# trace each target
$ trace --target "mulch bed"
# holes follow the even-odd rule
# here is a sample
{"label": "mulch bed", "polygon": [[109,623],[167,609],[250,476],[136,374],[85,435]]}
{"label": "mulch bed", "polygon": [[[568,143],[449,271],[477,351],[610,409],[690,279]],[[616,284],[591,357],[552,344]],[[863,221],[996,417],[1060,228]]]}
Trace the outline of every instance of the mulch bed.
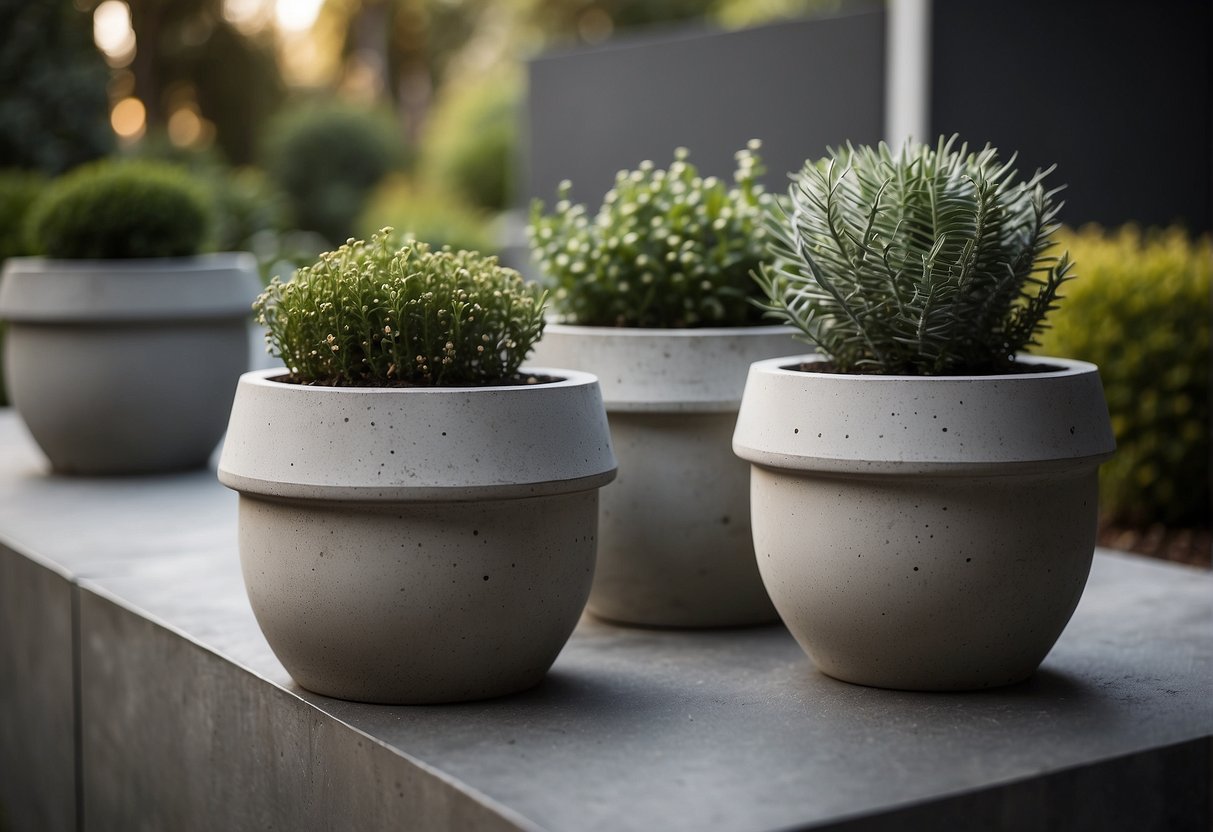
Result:
{"label": "mulch bed", "polygon": [[1213,532],[1209,529],[1170,528],[1160,525],[1154,525],[1144,528],[1135,528],[1103,523],[1099,529],[1098,542],[1100,546],[1144,555],[1174,562],[1207,568],[1213,567]]}

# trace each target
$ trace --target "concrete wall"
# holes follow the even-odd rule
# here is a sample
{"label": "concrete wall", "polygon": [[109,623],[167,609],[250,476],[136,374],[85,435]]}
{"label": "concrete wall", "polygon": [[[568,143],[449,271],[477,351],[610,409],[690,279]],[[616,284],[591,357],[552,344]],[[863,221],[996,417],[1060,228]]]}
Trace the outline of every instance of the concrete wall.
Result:
{"label": "concrete wall", "polygon": [[1092,221],[1112,225],[1132,220],[1147,225],[1179,221],[1196,230],[1213,229],[1213,67],[1210,56],[1213,35],[1213,4],[1191,0],[1158,0],[1148,3],[1125,0],[1025,0],[1009,3],[933,0],[931,122],[934,134],[958,132],[973,143],[992,142],[1004,151],[1019,150],[1022,170],[1058,164],[1052,182],[1067,184],[1063,220],[1072,225]]}
{"label": "concrete wall", "polygon": [[789,22],[729,33],[697,33],[665,37],[621,40],[605,46],[538,58],[530,63],[523,203],[536,196],[551,204],[559,181],[572,179],[575,198],[596,206],[618,172],[649,158],[659,165],[669,164],[675,146],[689,147],[692,161],[706,174],[731,175],[734,153],[753,137],[763,139],[769,186],[783,191],[787,172],[799,169],[806,158],[820,156],[828,146],[847,140],[870,143],[883,137],[884,11],[877,8],[835,17]]}

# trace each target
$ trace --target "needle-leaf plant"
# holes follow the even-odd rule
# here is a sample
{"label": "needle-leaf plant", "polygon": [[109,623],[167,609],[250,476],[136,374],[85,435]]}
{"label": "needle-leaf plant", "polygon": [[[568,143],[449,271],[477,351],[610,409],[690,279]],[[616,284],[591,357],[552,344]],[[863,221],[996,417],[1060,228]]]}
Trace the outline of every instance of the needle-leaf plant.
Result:
{"label": "needle-leaf plant", "polygon": [[655,327],[735,326],[761,322],[761,313],[750,301],[757,293],[749,275],[766,260],[764,219],[771,199],[758,180],[763,172],[756,140],[735,155],[737,164],[732,188],[716,177],[702,177],[681,147],[668,169],[657,169],[650,160],[641,163],[637,170],[619,172],[596,215],[570,200],[571,182],[562,182],[553,214],[545,215],[541,201],[532,204],[528,235],[533,254],[555,286],[553,304],[561,322],[590,326]]}
{"label": "needle-leaf plant", "polygon": [[295,383],[331,386],[473,386],[509,383],[517,379],[521,364],[543,331],[546,292],[515,271],[498,265],[497,259],[473,251],[433,250],[427,244],[410,240],[396,246],[392,230],[384,228],[367,242],[353,240],[297,271],[288,283],[275,278],[253,305],[257,320],[266,327],[269,351],[282,359]]}
{"label": "needle-leaf plant", "polygon": [[907,375],[989,374],[1013,370],[1016,353],[1034,342],[1060,298],[1059,289],[1071,276],[1069,254],[1050,254],[1061,204],[1043,182],[1051,168],[1021,181],[1014,167],[1015,158],[1002,162],[993,146],[972,152],[954,136],[932,146],[907,141],[896,153],[885,145],[838,148],[794,174],[787,205],[768,224],[773,263],[756,276],[766,298],[761,303],[771,317],[794,326],[831,361],[834,371]]}

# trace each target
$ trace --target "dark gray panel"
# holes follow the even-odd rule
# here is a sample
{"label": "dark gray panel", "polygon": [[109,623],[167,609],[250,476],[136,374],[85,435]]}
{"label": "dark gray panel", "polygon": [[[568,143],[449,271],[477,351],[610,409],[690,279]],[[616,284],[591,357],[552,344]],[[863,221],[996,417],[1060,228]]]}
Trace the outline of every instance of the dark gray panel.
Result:
{"label": "dark gray panel", "polygon": [[1058,163],[1053,182],[1068,184],[1062,218],[1072,225],[1086,222],[1164,224],[1178,220],[1197,230],[1210,230],[1213,187],[1213,81],[1210,48],[1213,37],[1213,4],[1196,0],[1157,0],[1148,4],[1126,0],[1026,0],[1010,3],[934,0],[931,126],[936,134],[957,132],[978,145],[990,141],[1004,151],[1020,150],[1021,171]]}
{"label": "dark gray panel", "polygon": [[0,544],[0,752],[0,829],[55,831],[76,829],[75,707],[74,702],[72,584],[60,574]]}
{"label": "dark gray panel", "polygon": [[875,817],[863,818],[830,826],[831,832],[1007,832],[1109,832],[1113,830],[1167,830],[1171,832],[1205,832],[1213,827],[1211,792],[1213,741],[1203,739],[1143,753],[923,805],[911,806]]}
{"label": "dark gray panel", "polygon": [[834,17],[782,23],[741,31],[631,41],[536,59],[529,65],[525,202],[536,196],[551,204],[559,181],[572,179],[576,200],[597,205],[619,169],[632,168],[645,158],[665,166],[677,145],[690,148],[693,160],[705,174],[731,175],[734,153],[753,137],[763,139],[770,187],[783,191],[787,172],[799,169],[806,158],[820,156],[827,146],[849,141],[878,142],[883,133],[884,12],[878,9]]}
{"label": "dark gray panel", "polygon": [[434,772],[179,635],[84,588],[80,594],[81,631],[83,826],[93,830],[348,830],[429,829],[506,830],[527,828],[512,821],[510,811],[484,804]]}

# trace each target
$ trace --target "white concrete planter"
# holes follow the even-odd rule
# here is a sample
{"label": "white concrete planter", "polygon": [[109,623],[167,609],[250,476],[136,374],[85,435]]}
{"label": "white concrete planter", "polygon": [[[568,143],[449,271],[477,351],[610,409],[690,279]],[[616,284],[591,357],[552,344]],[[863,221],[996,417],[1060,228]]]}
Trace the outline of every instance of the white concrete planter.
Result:
{"label": "white concrete planter", "polygon": [[751,362],[797,350],[790,327],[748,327],[705,329],[604,328],[549,324],[536,350],[536,361],[555,366],[567,366],[595,373],[600,379],[620,470],[618,481],[602,492],[598,567],[588,609],[599,617],[625,624],[674,627],[752,626],[777,620],[754,563],[749,520],[748,467],[731,453],[730,442],[746,373]]}
{"label": "white concrete planter", "polygon": [[224,431],[238,376],[248,368],[251,304],[260,289],[254,257],[243,252],[186,258],[100,261],[12,258],[6,261],[0,285],[0,318],[8,322],[4,355],[6,380],[13,405],[57,472],[86,475],[151,473],[204,466]]}
{"label": "white concrete planter", "polygon": [[612,479],[616,468],[597,381],[585,373],[530,368],[530,372],[563,378],[558,382],[527,386],[464,388],[342,388],[299,386],[273,380],[282,369],[248,372],[240,381],[219,466],[219,480],[239,492],[239,542],[242,566],[251,605],[272,649],[298,684],[323,695],[381,703],[449,702],[503,695],[538,684],[571,634],[584,607],[595,565],[598,488]]}
{"label": "white concrete planter", "polygon": [[820,670],[842,680],[881,687],[934,690],[974,689],[1014,683],[1031,675],[1063,631],[1084,589],[1095,543],[1098,465],[1113,452],[1114,443],[1097,368],[1087,363],[1049,358],[1026,358],[1024,363],[1053,365],[1058,371],[982,377],[901,377],[800,372],[794,368],[807,357],[758,362],[750,371],[734,441],[735,453],[752,463],[752,507],[755,548],[763,580],[784,622]]}

